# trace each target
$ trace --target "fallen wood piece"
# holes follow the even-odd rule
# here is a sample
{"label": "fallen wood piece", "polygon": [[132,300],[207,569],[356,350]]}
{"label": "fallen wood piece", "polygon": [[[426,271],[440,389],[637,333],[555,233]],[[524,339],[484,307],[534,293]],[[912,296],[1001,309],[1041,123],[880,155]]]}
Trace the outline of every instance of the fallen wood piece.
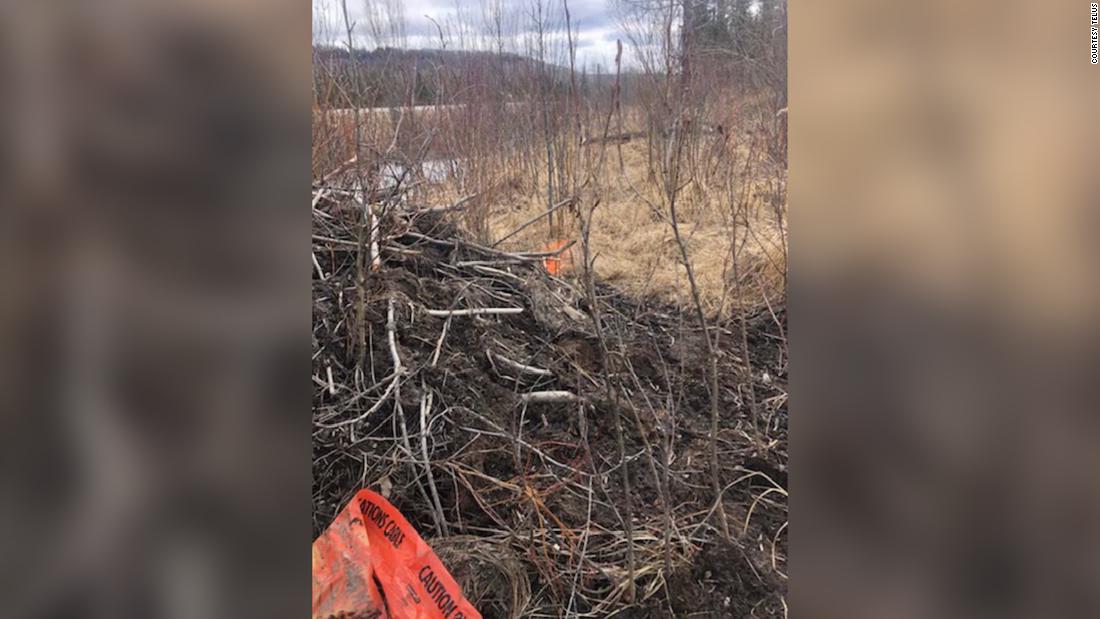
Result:
{"label": "fallen wood piece", "polygon": [[338,196],[346,198],[363,199],[369,203],[380,203],[389,201],[405,193],[419,183],[411,183],[401,187],[389,187],[377,188],[370,191],[327,185],[321,186],[326,193],[325,198],[329,198],[332,196]]}
{"label": "fallen wood piece", "polygon": [[[357,242],[349,240],[332,238],[320,235],[313,235],[311,239],[319,245],[324,245],[326,250],[355,252],[359,251],[359,246]],[[416,256],[423,254],[420,251],[407,248],[402,246],[385,244],[381,248],[388,253]]]}
{"label": "fallen wood piece", "polygon": [[452,240],[446,241],[438,239],[417,232],[407,231],[401,235],[407,237],[434,244],[438,246],[452,248],[459,246],[493,256],[525,262],[531,262],[539,260],[548,254],[541,254],[512,253],[494,249],[456,238]]}
{"label": "fallen wood piece", "polygon": [[524,312],[523,308],[505,307],[500,308],[472,308],[449,310],[427,309],[425,310],[428,315],[439,317],[462,316],[490,315],[503,314],[518,314]]}
{"label": "fallen wood piece", "polygon": [[500,259],[498,260],[482,260],[460,261],[455,262],[453,266],[462,268],[469,267],[493,267],[512,264],[522,264],[526,262],[522,260],[510,260]]}
{"label": "fallen wood piece", "polygon": [[525,281],[524,279],[516,275],[506,271],[485,266],[477,265],[473,265],[470,267],[476,271],[499,277],[503,277],[521,283]]}
{"label": "fallen wood piece", "polygon": [[526,252],[515,254],[525,259],[542,259],[550,257],[556,257],[570,249],[576,242],[575,240],[570,240],[569,242],[552,251],[536,252]]}
{"label": "fallen wood piece", "polygon": [[356,155],[338,166],[327,174],[322,179],[322,183],[327,183],[332,179],[348,170],[358,162],[358,155]]}
{"label": "fallen wood piece", "polygon": [[517,373],[543,377],[553,377],[553,372],[547,369],[526,365],[512,360],[492,351],[487,349],[486,353],[491,362],[495,361]]}
{"label": "fallen wood piece", "polygon": [[568,391],[540,391],[521,394],[521,400],[526,403],[567,403],[580,401],[580,398],[575,394]]}
{"label": "fallen wood piece", "polygon": [[555,204],[545,211],[532,218],[525,222],[508,234],[493,243],[491,247],[495,248],[502,243],[528,227],[540,221],[545,217],[549,217],[552,213],[561,208],[574,202],[574,197],[569,197]]}
{"label": "fallen wood piece", "polygon": [[342,246],[358,249],[359,246],[357,242],[353,241],[333,238],[314,234],[316,235],[312,235],[312,240],[316,242],[325,243]]}

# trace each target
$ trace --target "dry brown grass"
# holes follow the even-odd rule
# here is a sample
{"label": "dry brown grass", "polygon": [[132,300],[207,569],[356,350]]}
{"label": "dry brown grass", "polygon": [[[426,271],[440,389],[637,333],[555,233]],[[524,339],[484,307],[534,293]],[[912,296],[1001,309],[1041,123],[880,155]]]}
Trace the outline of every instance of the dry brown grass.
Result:
{"label": "dry brown grass", "polygon": [[[624,167],[620,172],[617,154],[609,150],[609,162],[599,180],[599,188],[582,191],[582,209],[599,194],[600,204],[595,211],[590,238],[598,277],[636,296],[653,296],[669,302],[686,305],[690,300],[687,280],[669,224],[646,203],[660,204],[658,185],[648,177],[644,141],[637,140],[622,146]],[[751,181],[761,186],[751,193],[746,226],[738,225],[738,236],[742,243],[737,255],[743,293],[738,300],[734,293],[731,262],[730,206],[722,188],[689,187],[682,195],[681,221],[707,312],[721,315],[737,308],[759,307],[782,298],[785,284],[785,231],[781,231],[774,213],[762,198],[763,182]],[[491,204],[490,229],[494,238],[502,238],[546,208],[543,195],[495,195]],[[563,232],[552,231],[546,221],[536,224],[504,242],[502,248],[532,250],[559,236],[579,240],[579,222],[565,210]]]}

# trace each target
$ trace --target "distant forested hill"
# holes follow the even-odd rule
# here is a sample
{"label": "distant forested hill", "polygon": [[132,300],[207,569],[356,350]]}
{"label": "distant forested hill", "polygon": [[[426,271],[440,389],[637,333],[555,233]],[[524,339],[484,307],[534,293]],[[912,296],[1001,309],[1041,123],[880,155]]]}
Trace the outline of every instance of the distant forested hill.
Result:
{"label": "distant forested hill", "polygon": [[[525,100],[545,94],[549,90],[566,89],[570,81],[568,69],[516,54],[482,51],[381,48],[370,50],[356,49],[351,54],[344,48],[315,46],[313,52],[315,100],[323,107],[390,107],[408,103],[411,96],[414,105],[455,104],[486,97],[501,100]],[[578,88],[584,92],[609,82],[610,76],[578,73]]]}

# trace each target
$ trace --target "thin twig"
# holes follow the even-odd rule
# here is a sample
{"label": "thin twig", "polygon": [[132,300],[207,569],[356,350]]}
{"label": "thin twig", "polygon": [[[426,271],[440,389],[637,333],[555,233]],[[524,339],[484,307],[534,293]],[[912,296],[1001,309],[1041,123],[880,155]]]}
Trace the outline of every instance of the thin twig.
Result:
{"label": "thin twig", "polygon": [[552,377],[554,373],[550,370],[523,364],[512,360],[492,351],[487,349],[486,354],[490,361],[495,361],[508,368],[518,373],[544,377]]}
{"label": "thin twig", "polygon": [[432,316],[439,317],[467,316],[490,315],[519,314],[523,312],[523,308],[504,307],[502,308],[473,308],[448,310],[430,309],[424,309],[425,313]]}

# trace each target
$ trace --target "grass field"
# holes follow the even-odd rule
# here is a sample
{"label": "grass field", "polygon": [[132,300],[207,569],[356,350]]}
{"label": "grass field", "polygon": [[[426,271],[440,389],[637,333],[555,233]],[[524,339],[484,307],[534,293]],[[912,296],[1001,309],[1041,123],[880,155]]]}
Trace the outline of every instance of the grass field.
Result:
{"label": "grass field", "polygon": [[[600,205],[594,210],[590,239],[597,277],[637,297],[654,296],[664,301],[687,304],[689,291],[682,262],[669,222],[649,205],[660,204],[659,190],[647,176],[644,142],[635,141],[622,145],[623,167],[619,168],[617,153],[608,152],[615,159],[606,166],[599,190]],[[766,182],[757,178],[745,216],[738,219],[738,273],[742,281],[740,301],[734,293],[732,264],[733,242],[730,207],[722,190],[690,187],[682,195],[681,222],[706,308],[713,314],[725,314],[738,306],[749,308],[774,303],[784,296],[786,249],[785,213],[779,222],[775,212],[766,202]],[[502,238],[546,209],[545,197],[516,193],[495,197],[490,207],[490,227],[494,239]],[[580,239],[581,225],[577,213],[566,209],[562,228],[552,231],[545,221],[531,226],[505,241],[501,247],[529,251],[557,238]],[[576,250],[574,261],[580,266],[580,253]],[[592,205],[582,200],[581,209]]]}

